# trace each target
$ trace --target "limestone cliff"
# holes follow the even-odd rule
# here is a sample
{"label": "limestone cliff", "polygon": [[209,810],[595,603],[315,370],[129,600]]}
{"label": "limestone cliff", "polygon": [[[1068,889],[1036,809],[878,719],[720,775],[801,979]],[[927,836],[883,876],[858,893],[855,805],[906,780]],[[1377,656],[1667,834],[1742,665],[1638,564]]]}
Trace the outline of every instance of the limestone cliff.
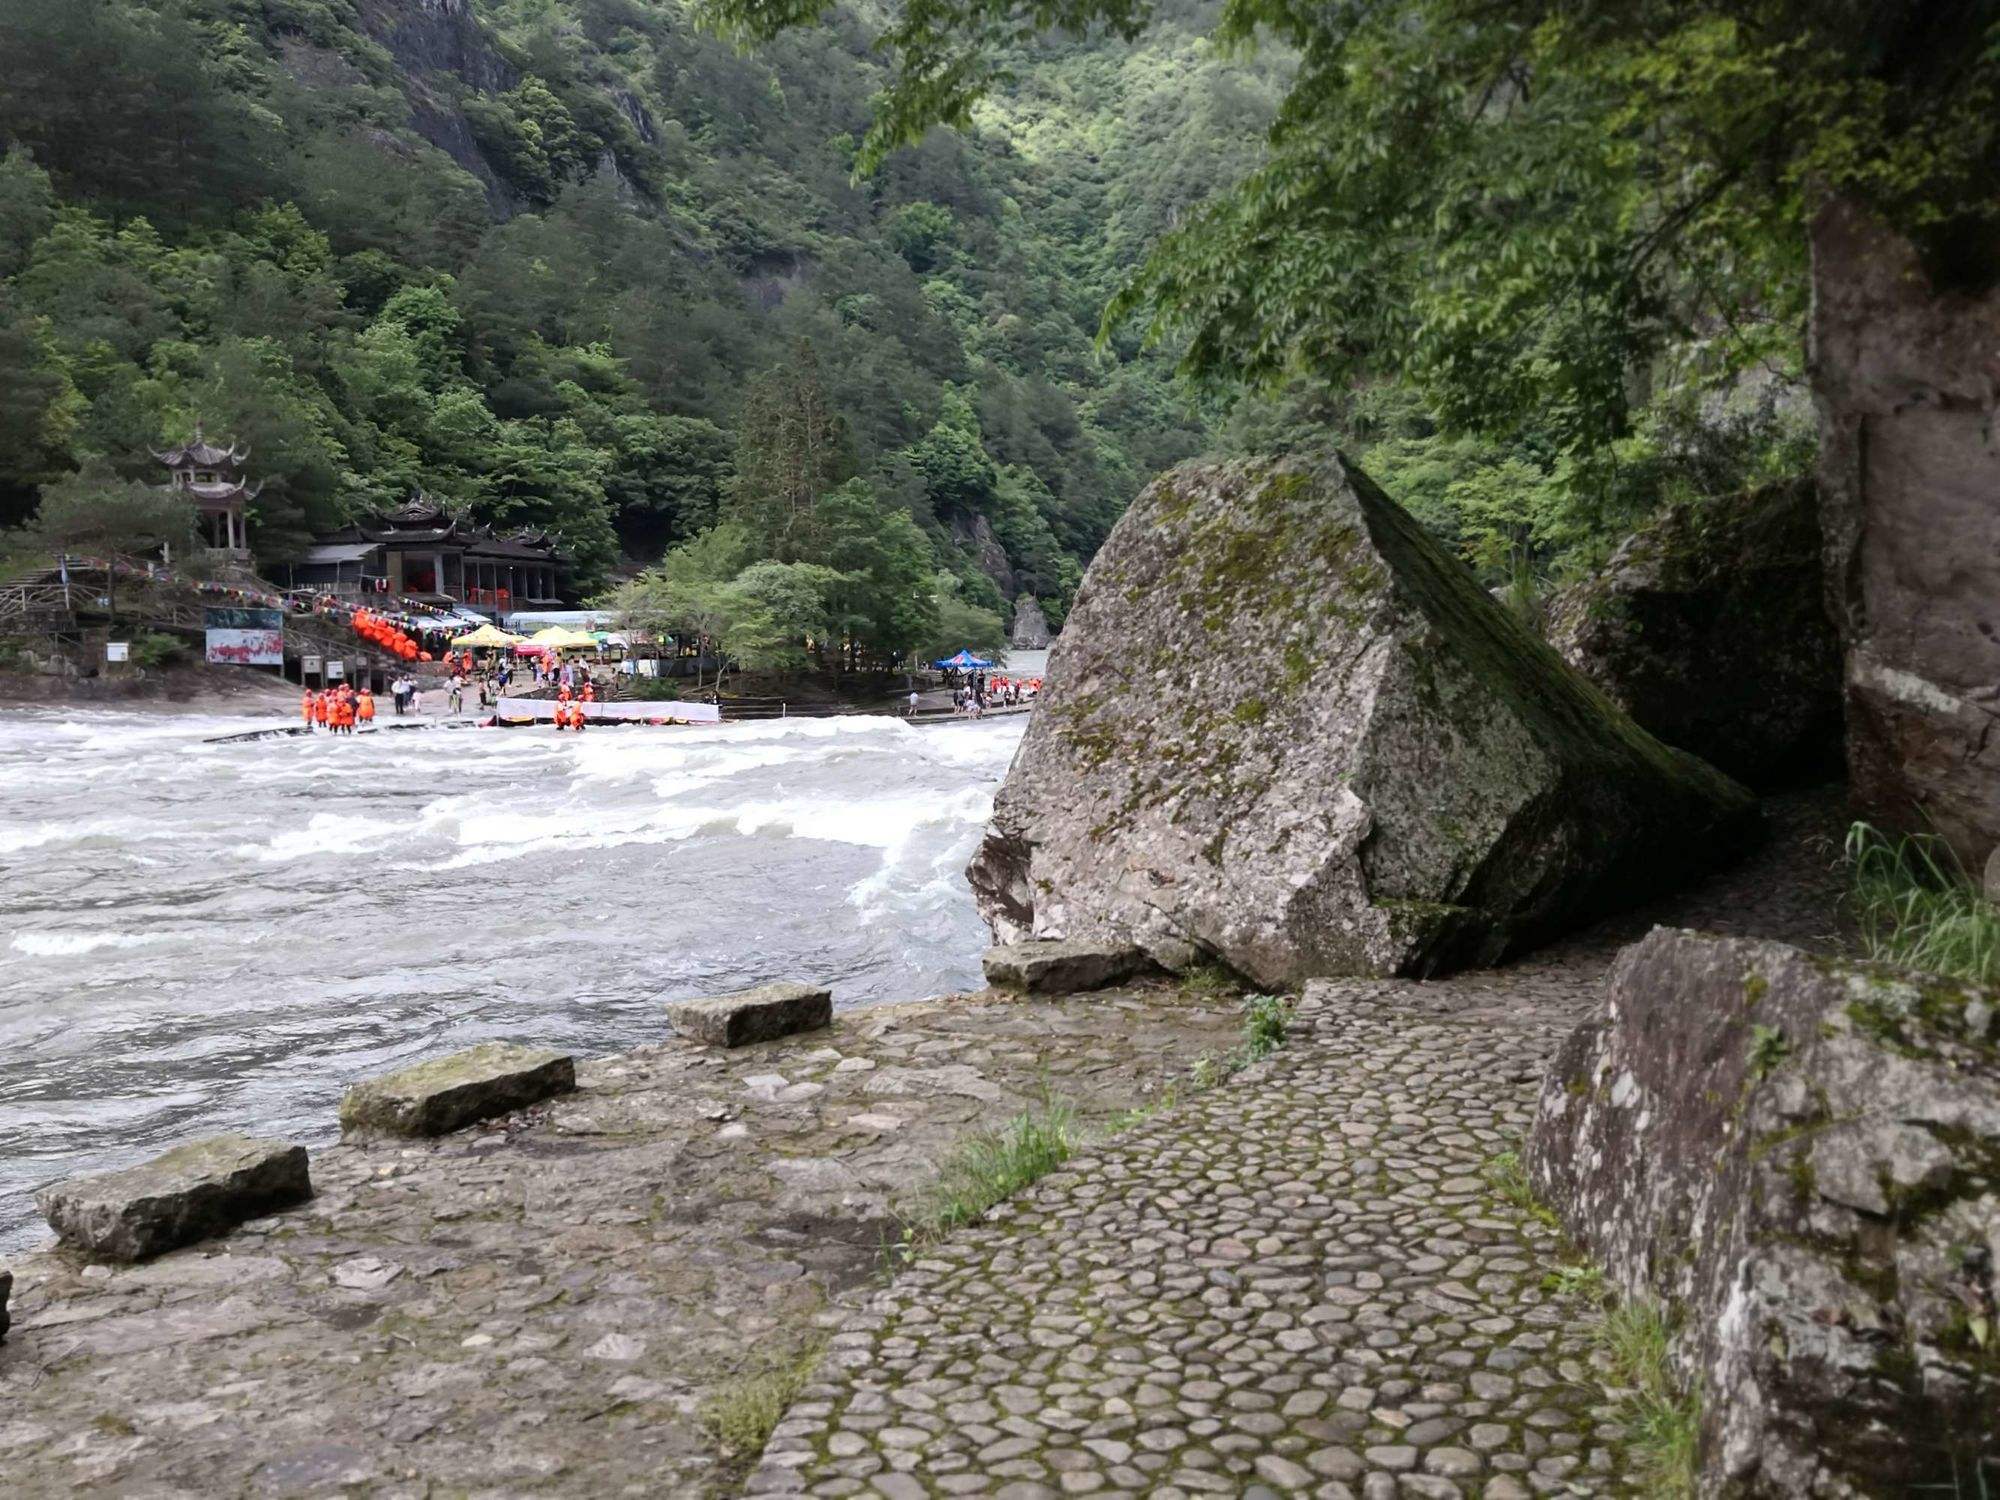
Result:
{"label": "limestone cliff", "polygon": [[1184,467],[1151,485],[1119,524],[1086,577],[1050,663],[1050,686],[996,801],[992,827],[968,874],[998,936],[1123,936],[1172,968],[1208,954],[1272,986],[1333,973],[1423,973],[1499,957],[1584,917],[1659,889],[1736,851],[1756,823],[1749,795],[1712,768],[1651,738],[1484,594],[1472,576],[1352,465],[1288,460]]}
{"label": "limestone cliff", "polygon": [[1867,816],[1892,826],[1936,831],[1950,839],[1969,869],[1977,870],[2000,841],[2000,462],[1992,428],[2000,390],[2000,289],[1959,293],[1934,281],[1913,246],[1884,230],[1853,205],[1835,202],[1813,224],[1812,364],[1822,432],[1820,473],[1831,607],[1846,647],[1848,755],[1856,804]]}

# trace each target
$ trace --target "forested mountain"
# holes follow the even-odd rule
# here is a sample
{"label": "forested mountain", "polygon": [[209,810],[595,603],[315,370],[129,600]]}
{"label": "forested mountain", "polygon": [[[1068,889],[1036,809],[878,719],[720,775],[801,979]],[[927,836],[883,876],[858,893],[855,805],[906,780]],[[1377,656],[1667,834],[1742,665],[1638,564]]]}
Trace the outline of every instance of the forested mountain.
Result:
{"label": "forested mountain", "polygon": [[962,130],[936,132],[857,179],[854,157],[885,75],[864,8],[747,54],[702,33],[678,0],[7,0],[0,17],[0,355],[0,528],[28,520],[45,488],[158,477],[146,448],[204,421],[252,446],[263,491],[254,539],[261,561],[280,562],[315,530],[422,490],[482,521],[550,529],[574,551],[589,588],[729,520],[708,559],[817,566],[842,547],[921,589],[916,609],[1003,610],[1003,593],[1032,592],[1060,614],[1079,572],[1125,504],[1152,473],[1210,442],[1213,418],[1171,382],[1166,354],[1094,344],[1101,309],[1147,246],[1206,196],[1255,165],[1286,71],[1282,58],[1221,62],[1199,38],[1212,16],[1168,17],[1138,45],[1050,44]]}

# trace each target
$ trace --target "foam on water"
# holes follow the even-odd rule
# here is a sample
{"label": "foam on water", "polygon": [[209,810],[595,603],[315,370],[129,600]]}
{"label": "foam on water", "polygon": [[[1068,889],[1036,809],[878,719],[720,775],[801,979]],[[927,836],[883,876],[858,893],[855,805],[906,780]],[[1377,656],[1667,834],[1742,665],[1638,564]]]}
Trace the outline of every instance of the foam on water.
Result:
{"label": "foam on water", "polygon": [[35,1235],[27,1192],[53,1178],[132,1161],[197,1133],[239,1127],[313,1142],[331,1134],[338,1095],[349,1081],[407,1060],[496,1036],[602,1052],[658,1038],[661,1000],[801,976],[829,979],[842,1005],[912,998],[976,985],[984,934],[961,876],[1023,725],[1015,719],[921,730],[884,718],[779,721],[740,726],[601,730],[579,738],[538,731],[444,731],[206,743],[254,722],[94,712],[0,714],[0,933],[9,962],[0,966],[0,1248]]}
{"label": "foam on water", "polygon": [[154,933],[139,934],[119,933],[29,932],[15,935],[9,946],[11,950],[25,955],[47,957],[85,954],[103,948],[130,948],[143,947],[171,940],[172,934]]}

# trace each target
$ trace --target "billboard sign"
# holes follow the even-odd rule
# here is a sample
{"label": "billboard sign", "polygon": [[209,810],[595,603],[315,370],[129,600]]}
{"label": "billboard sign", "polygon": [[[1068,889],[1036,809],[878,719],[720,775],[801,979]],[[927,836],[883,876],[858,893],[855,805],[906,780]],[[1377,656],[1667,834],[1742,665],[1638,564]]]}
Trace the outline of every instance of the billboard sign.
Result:
{"label": "billboard sign", "polygon": [[231,607],[210,607],[205,610],[206,658],[209,662],[240,665],[283,666],[283,610]]}

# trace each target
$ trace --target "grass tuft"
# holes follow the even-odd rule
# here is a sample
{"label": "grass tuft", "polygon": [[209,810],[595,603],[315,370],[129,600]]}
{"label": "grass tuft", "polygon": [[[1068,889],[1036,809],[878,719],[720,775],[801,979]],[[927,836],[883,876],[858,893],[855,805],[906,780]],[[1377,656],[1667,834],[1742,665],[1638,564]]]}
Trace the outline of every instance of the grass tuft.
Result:
{"label": "grass tuft", "polygon": [[822,1339],[785,1362],[732,1380],[717,1388],[700,1406],[699,1417],[702,1426],[727,1456],[736,1457],[759,1454],[800,1389],[808,1382],[824,1351]]}
{"label": "grass tuft", "polygon": [[1518,1152],[1510,1150],[1496,1155],[1485,1163],[1482,1174],[1497,1197],[1548,1227],[1559,1229],[1559,1223],[1553,1210],[1541,1201],[1534,1191],[1525,1167]]}
{"label": "grass tuft", "polygon": [[1696,1393],[1682,1390],[1674,1376],[1669,1355],[1672,1330],[1667,1316],[1658,1305],[1634,1298],[1608,1310],[1598,1330],[1599,1341],[1608,1356],[1614,1380],[1629,1393],[1625,1396],[1633,1461],[1644,1494],[1663,1500],[1692,1500],[1697,1492],[1698,1450],[1700,1404]]}
{"label": "grass tuft", "polygon": [[1177,975],[1177,985],[1180,996],[1187,1000],[1230,998],[1242,993],[1243,986],[1232,970],[1220,963],[1211,961],[1192,965]]}
{"label": "grass tuft", "polygon": [[1748,1059],[1748,1067],[1752,1077],[1758,1080],[1764,1079],[1791,1055],[1792,1049],[1783,1029],[1753,1023],[1751,1044]]}
{"label": "grass tuft", "polygon": [[[1629,1437],[1630,1457],[1638,1492],[1656,1500],[1695,1500],[1701,1399],[1697,1391],[1681,1389],[1670,1360],[1672,1326],[1658,1305],[1639,1299],[1619,1301],[1613,1295],[1600,1266],[1580,1258],[1551,1272],[1541,1282],[1545,1291],[1584,1302],[1591,1310],[1592,1336],[1602,1352]],[[1561,1230],[1554,1212],[1537,1197],[1517,1150],[1490,1157],[1482,1171],[1497,1198],[1550,1227]]]}
{"label": "grass tuft", "polygon": [[1059,1168],[1071,1156],[1081,1139],[1073,1108],[1069,1103],[1046,1096],[1035,1110],[1023,1113],[996,1131],[983,1131],[964,1139],[945,1160],[937,1178],[904,1221],[904,1247],[926,1243],[981,1216],[991,1207]]}
{"label": "grass tuft", "polygon": [[1847,834],[1845,853],[1853,881],[1851,898],[1866,951],[1871,958],[1937,974],[1985,983],[2000,982],[2000,912],[1962,868],[1949,845],[1933,834],[1893,838],[1864,823],[1855,823]]}
{"label": "grass tuft", "polygon": [[1239,1045],[1219,1057],[1205,1054],[1196,1060],[1190,1071],[1190,1082],[1194,1092],[1201,1093],[1220,1085],[1241,1070],[1266,1058],[1283,1046],[1289,1031],[1291,1004],[1287,997],[1261,994],[1246,996],[1243,1038]]}

